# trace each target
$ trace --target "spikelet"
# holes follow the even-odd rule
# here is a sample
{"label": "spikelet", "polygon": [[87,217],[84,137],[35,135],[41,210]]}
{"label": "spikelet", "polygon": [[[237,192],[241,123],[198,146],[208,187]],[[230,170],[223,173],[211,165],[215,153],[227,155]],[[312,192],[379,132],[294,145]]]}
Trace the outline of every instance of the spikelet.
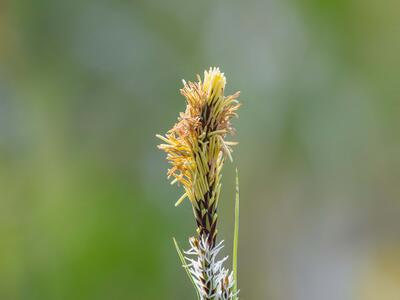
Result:
{"label": "spikelet", "polygon": [[185,251],[186,256],[187,266],[192,277],[201,299],[222,299],[220,300],[236,299],[238,292],[233,292],[233,286],[234,282],[233,277],[233,273],[224,268],[223,263],[227,260],[228,256],[218,260],[217,256],[223,247],[223,241],[220,242],[212,248],[210,246],[207,241],[207,237],[203,237],[198,239],[192,237],[189,241],[190,241],[191,248],[187,251]]}
{"label": "spikelet", "polygon": [[235,133],[230,121],[232,117],[237,116],[236,112],[240,105],[236,99],[239,95],[239,91],[230,96],[224,96],[224,92],[226,81],[224,74],[220,72],[219,68],[212,68],[204,72],[204,82],[198,74],[196,83],[183,81],[184,87],[179,91],[186,99],[187,106],[185,112],[181,113],[176,124],[165,136],[156,135],[166,143],[157,146],[167,153],[167,158],[172,166],[168,171],[168,177],[173,177],[172,183],[178,182],[184,187],[184,193],[175,205],[179,205],[186,197],[191,201],[196,219],[199,235],[207,235],[211,244],[216,242],[216,226],[217,216],[216,212],[221,186],[221,171],[225,157],[232,159],[230,147],[236,143],[226,141],[225,136]]}
{"label": "spikelet", "polygon": [[227,156],[232,161],[232,146],[236,144],[225,139],[228,134],[233,134],[234,130],[231,124],[232,117],[237,116],[236,112],[240,106],[237,100],[239,92],[229,96],[224,96],[226,81],[224,74],[220,72],[219,68],[212,68],[204,72],[204,81],[198,74],[196,83],[183,81],[184,86],[180,91],[186,100],[186,110],[179,115],[178,121],[165,136],[158,135],[156,136],[166,143],[157,146],[167,153],[167,159],[172,167],[167,171],[168,178],[173,178],[171,184],[177,183],[183,185],[184,193],[174,205],[178,205],[188,197],[192,205],[197,227],[197,236],[190,238],[191,249],[186,254],[190,256],[185,258],[188,262],[188,268],[201,300],[238,299],[237,292],[233,292],[234,281],[232,273],[222,267],[226,258],[218,260],[217,256],[222,247],[222,242],[216,245],[218,216],[217,209],[221,188],[221,173],[224,161]]}

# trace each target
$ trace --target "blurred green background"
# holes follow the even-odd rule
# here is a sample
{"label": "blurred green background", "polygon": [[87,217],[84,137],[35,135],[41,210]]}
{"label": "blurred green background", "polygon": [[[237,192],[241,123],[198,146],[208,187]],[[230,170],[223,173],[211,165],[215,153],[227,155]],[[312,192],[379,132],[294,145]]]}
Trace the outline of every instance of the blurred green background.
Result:
{"label": "blurred green background", "polygon": [[316,0],[294,1],[287,0],[207,1],[0,0],[0,300],[195,299],[192,288],[180,264],[172,242],[174,235],[184,248],[195,227],[189,202],[176,209],[173,205],[181,192],[168,184],[165,173],[168,166],[163,153],[157,150],[155,133],[165,133],[175,122],[179,111],[184,110],[184,100],[179,94],[181,79],[194,80],[196,74],[211,66],[220,66],[228,79],[227,93],[242,90],[240,118],[234,122],[238,132],[233,164],[226,163],[220,211],[221,236],[226,240],[225,254],[231,254],[234,189],[234,167],[239,167],[241,184],[241,218],[239,260],[239,283],[242,299],[295,300],[400,300],[400,2],[396,0]]}

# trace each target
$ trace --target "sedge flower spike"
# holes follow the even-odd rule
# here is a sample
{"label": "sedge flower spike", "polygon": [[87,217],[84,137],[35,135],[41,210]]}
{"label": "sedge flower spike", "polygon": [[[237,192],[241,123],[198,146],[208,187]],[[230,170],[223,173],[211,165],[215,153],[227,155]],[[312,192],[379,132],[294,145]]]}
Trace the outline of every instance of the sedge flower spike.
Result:
{"label": "sedge flower spike", "polygon": [[167,159],[172,166],[167,172],[168,178],[173,178],[171,184],[177,183],[183,185],[184,193],[176,202],[176,206],[188,198],[192,206],[197,226],[197,236],[192,238],[190,243],[192,247],[187,254],[197,254],[197,260],[187,258],[190,271],[202,300],[206,299],[237,299],[237,294],[227,290],[232,286],[233,279],[226,270],[222,268],[223,261],[218,261],[216,255],[219,251],[221,245],[216,245],[217,233],[217,209],[221,188],[221,171],[226,158],[232,159],[232,146],[237,143],[226,140],[227,135],[233,134],[234,130],[231,124],[232,117],[237,116],[237,111],[240,105],[237,100],[239,92],[229,96],[224,95],[226,80],[224,74],[220,72],[219,68],[212,68],[204,72],[204,78],[197,76],[198,82],[187,82],[183,80],[183,87],[180,91],[186,100],[186,110],[179,115],[178,121],[165,136],[156,135],[166,143],[157,146],[167,153]]}

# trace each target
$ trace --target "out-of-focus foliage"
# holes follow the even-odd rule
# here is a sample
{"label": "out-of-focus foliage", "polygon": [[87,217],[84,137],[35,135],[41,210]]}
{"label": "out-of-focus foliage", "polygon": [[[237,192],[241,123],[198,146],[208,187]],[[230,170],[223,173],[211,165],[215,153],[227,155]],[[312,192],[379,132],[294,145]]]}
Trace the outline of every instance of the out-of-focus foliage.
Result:
{"label": "out-of-focus foliage", "polygon": [[240,120],[235,122],[240,143],[234,153],[235,164],[227,164],[220,210],[222,235],[228,238],[226,253],[231,249],[234,203],[234,166],[238,166],[241,176],[241,220],[238,271],[242,299],[345,300],[400,299],[399,285],[400,179],[400,55],[400,5],[398,1],[344,0],[193,1],[3,0],[0,4],[0,299],[14,300],[81,299],[194,299],[195,295],[177,257],[171,237],[176,236],[183,247],[194,228],[190,204],[173,208],[180,191],[170,187],[165,177],[166,164],[156,145],[155,133],[165,133],[185,105],[178,92],[181,78],[194,79],[195,73],[211,66],[220,66],[226,75],[228,93],[242,90]]}

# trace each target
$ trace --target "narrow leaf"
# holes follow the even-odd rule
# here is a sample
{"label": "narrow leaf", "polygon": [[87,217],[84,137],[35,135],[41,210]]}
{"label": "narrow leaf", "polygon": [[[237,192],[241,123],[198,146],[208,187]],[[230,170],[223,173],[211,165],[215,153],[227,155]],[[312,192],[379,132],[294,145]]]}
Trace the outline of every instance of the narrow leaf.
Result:
{"label": "narrow leaf", "polygon": [[239,220],[239,179],[238,170],[236,167],[236,189],[235,210],[235,217],[234,230],[233,251],[233,261],[232,259],[233,264],[232,268],[233,272],[234,280],[233,292],[236,293],[237,291],[237,262],[238,250]]}
{"label": "narrow leaf", "polygon": [[190,273],[188,265],[186,263],[185,259],[181,250],[175,238],[173,236],[173,241],[177,252],[182,264],[182,266],[185,270],[192,284],[195,289],[197,297],[198,300],[200,300],[200,295],[191,274]]}

